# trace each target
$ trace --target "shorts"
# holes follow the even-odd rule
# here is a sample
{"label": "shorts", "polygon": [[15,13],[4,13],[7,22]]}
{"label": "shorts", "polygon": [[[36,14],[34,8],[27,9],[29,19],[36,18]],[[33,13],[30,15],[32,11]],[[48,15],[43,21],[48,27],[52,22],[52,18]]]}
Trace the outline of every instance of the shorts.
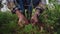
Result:
{"label": "shorts", "polygon": [[39,3],[40,2],[42,1],[40,0],[16,0],[17,4],[15,8],[14,9],[16,8],[20,10],[22,10],[22,12],[26,12],[25,11],[26,8],[31,14],[32,10],[32,4],[35,8]]}

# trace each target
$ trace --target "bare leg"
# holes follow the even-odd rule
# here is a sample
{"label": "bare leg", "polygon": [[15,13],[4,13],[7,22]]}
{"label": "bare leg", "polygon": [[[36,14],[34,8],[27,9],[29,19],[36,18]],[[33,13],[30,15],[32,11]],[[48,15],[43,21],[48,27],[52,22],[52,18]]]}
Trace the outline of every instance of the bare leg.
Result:
{"label": "bare leg", "polygon": [[31,25],[36,25],[34,24],[38,23],[38,17],[40,13],[38,12],[41,10],[36,10],[36,11],[32,17],[31,20],[33,24]]}
{"label": "bare leg", "polygon": [[22,13],[18,10],[16,10],[16,14],[18,17],[19,18],[18,25],[22,27],[23,25],[28,24],[28,21]]}
{"label": "bare leg", "polygon": [[38,3],[40,4],[36,7],[35,12],[31,19],[31,20],[33,24],[33,25],[39,22],[38,18],[40,14],[44,11],[45,7],[42,3]]}

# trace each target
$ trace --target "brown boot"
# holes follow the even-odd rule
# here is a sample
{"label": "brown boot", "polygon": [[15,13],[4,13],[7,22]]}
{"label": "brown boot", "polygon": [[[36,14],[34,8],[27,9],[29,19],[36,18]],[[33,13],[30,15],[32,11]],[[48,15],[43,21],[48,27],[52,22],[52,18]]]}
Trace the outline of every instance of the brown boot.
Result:
{"label": "brown boot", "polygon": [[24,25],[30,23],[28,21],[22,13],[18,10],[16,10],[16,14],[18,17],[19,18],[18,25],[22,27]]}

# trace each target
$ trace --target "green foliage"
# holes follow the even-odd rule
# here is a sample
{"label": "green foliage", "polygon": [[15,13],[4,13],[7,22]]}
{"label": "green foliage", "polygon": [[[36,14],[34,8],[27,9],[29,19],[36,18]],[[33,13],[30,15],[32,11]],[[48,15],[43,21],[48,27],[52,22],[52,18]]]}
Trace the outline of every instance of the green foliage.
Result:
{"label": "green foliage", "polygon": [[16,15],[14,15],[9,12],[0,12],[0,34],[9,34],[13,32],[10,32],[15,30],[13,29],[15,29],[17,25],[16,26],[17,22],[17,18]]}
{"label": "green foliage", "polygon": [[59,34],[60,30],[59,32],[60,28],[59,25],[60,27],[60,5],[56,4],[54,4],[55,9],[54,7],[54,9],[53,8],[50,8],[53,9],[53,11],[52,9],[51,11],[47,5],[48,9],[41,14],[40,19],[44,24],[45,22],[46,27],[51,26],[53,27],[54,31],[58,32]]}
{"label": "green foliage", "polygon": [[[24,25],[26,26],[21,28],[17,26],[17,19],[18,19],[16,15],[11,13],[7,11],[8,12],[0,12],[0,34],[33,34],[31,33],[38,34],[45,34],[50,33],[46,31],[48,30],[44,29],[42,33],[41,31],[40,33],[39,28],[37,25],[33,27],[31,24],[27,25]],[[39,18],[41,22],[42,21],[45,25],[45,28],[49,28],[47,27],[52,26],[54,31],[53,33],[56,34],[60,34],[60,5],[56,4],[54,4],[54,8],[52,8],[50,9],[48,5],[47,7],[49,8],[47,9],[41,14]],[[51,9],[52,9],[52,10],[51,11]]]}

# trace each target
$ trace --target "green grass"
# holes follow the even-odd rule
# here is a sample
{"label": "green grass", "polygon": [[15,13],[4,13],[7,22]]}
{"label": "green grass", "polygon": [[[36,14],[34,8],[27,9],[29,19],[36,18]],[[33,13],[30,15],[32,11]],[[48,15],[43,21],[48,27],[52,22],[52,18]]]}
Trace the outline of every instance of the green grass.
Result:
{"label": "green grass", "polygon": [[[7,11],[8,12],[0,12],[0,34],[34,34],[32,33],[37,34],[50,34],[50,32],[48,32],[49,26],[50,28],[53,27],[52,29],[53,33],[54,34],[60,34],[60,5],[55,5],[55,9],[52,10],[48,9],[46,10],[40,15],[39,20],[43,22],[45,25],[44,30],[42,32],[40,31],[38,26],[36,24],[33,28],[32,24],[26,25],[25,26],[25,27],[20,28],[17,23],[18,19],[17,15],[15,14],[13,14]],[[34,11],[33,9],[33,13],[34,15]],[[49,8],[49,7],[48,6],[48,8]]]}

